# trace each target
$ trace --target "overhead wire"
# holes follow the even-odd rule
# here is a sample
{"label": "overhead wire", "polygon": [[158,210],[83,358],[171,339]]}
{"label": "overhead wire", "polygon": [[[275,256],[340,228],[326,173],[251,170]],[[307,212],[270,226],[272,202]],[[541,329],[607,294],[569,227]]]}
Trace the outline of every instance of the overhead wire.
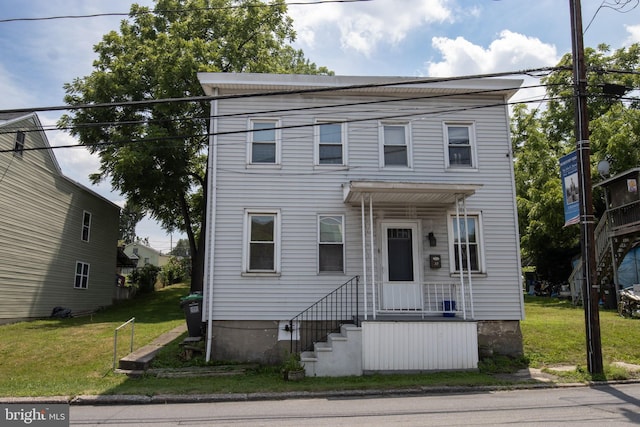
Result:
{"label": "overhead wire", "polygon": [[[20,22],[41,21],[67,19],[84,19],[101,17],[134,16],[164,13],[187,13],[216,10],[223,10],[243,8],[263,8],[279,6],[279,4],[269,3],[264,3],[260,4],[252,4],[221,6],[215,6],[200,8],[178,9],[151,9],[145,6],[140,10],[136,12],[110,12],[90,14],[74,15],[63,15],[43,17],[34,17],[10,18],[0,19],[0,23]],[[298,1],[284,2],[288,6],[300,6],[324,4],[337,3],[356,3],[371,2],[375,0],[312,0],[308,1]]]}

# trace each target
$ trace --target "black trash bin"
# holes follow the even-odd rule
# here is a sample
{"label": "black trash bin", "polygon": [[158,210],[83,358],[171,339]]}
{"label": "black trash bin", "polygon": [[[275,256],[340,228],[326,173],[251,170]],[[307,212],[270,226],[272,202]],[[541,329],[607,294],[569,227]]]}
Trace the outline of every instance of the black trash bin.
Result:
{"label": "black trash bin", "polygon": [[188,331],[190,337],[202,337],[202,305],[203,297],[200,292],[195,292],[185,297],[181,298],[180,305],[184,311],[186,319]]}

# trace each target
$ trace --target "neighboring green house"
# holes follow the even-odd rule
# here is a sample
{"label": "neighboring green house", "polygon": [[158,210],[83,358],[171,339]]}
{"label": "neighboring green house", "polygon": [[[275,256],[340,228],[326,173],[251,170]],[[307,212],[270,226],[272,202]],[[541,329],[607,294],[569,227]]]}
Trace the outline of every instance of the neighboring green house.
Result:
{"label": "neighboring green house", "polygon": [[140,242],[136,242],[125,245],[124,252],[129,258],[137,263],[137,268],[143,267],[146,265],[152,265],[157,267],[161,267],[167,264],[170,258],[168,255],[164,255],[159,251],[148,246]]}
{"label": "neighboring green house", "polygon": [[0,236],[2,252],[0,259],[0,322],[28,318],[49,317],[55,307],[63,307],[74,312],[94,310],[112,303],[115,292],[119,207],[101,196],[63,175],[36,113],[0,114]]}

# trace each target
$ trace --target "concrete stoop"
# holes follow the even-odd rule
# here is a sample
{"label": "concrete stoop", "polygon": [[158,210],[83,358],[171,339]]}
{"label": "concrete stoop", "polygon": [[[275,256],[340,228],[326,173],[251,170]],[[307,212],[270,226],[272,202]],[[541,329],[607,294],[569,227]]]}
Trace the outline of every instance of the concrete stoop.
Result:
{"label": "concrete stoop", "polygon": [[161,335],[151,343],[138,349],[119,360],[118,367],[115,372],[129,375],[130,376],[137,376],[142,374],[148,369],[151,362],[159,350],[174,340],[187,331],[187,325],[185,324],[175,328],[168,332]]}
{"label": "concrete stoop", "polygon": [[334,333],[329,335],[327,341],[314,344],[314,351],[309,351],[301,353],[301,362],[304,364],[306,376],[330,377],[347,376],[358,376],[363,374],[362,363],[362,328],[354,325],[342,325],[340,333]]}

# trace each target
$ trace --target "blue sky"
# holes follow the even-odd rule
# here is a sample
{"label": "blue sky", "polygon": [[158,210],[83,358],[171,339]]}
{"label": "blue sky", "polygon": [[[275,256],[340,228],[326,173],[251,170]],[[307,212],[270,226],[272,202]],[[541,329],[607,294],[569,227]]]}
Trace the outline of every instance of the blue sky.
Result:
{"label": "blue sky", "polygon": [[[298,36],[294,46],[304,50],[306,57],[317,64],[326,66],[339,75],[416,76],[446,76],[480,74],[553,66],[571,47],[569,0],[373,0],[359,2],[292,5],[288,8]],[[93,18],[6,22],[0,22],[0,110],[6,109],[63,105],[63,84],[92,73],[93,47],[109,30],[117,30],[121,17],[97,17]],[[585,47],[605,43],[615,49],[640,41],[640,0],[582,0],[583,26],[590,24],[584,35]],[[1,0],[0,19],[25,18],[128,12],[132,0]],[[55,150],[55,154],[64,174],[121,205],[125,202],[121,196],[111,192],[109,183],[91,187],[86,177],[98,169],[98,161],[81,148]],[[143,221],[137,228],[138,235],[149,238],[151,246],[166,252],[180,235],[169,236],[151,221]],[[76,143],[66,132],[47,132],[51,145],[56,146]],[[54,124],[59,116],[59,112],[40,112],[40,118],[44,125]],[[152,0],[140,0],[137,4],[154,5]],[[536,97],[537,93],[522,93],[522,97]],[[312,0],[290,0],[296,3],[304,3]]]}

